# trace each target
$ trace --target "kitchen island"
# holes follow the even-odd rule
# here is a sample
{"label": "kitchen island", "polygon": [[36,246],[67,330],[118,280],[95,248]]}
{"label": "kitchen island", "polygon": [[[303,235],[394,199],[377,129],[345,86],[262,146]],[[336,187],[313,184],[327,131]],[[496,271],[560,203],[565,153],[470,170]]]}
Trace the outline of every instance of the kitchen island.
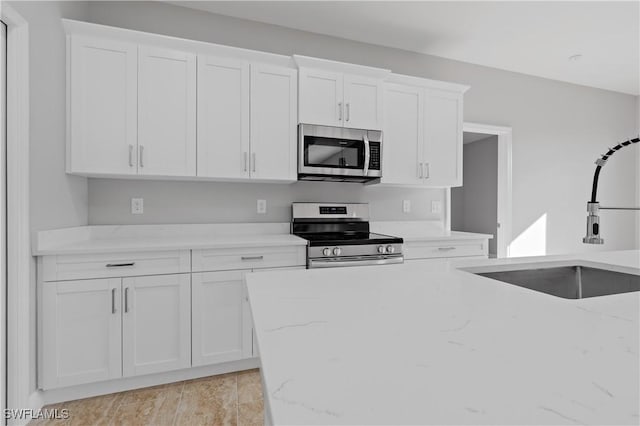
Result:
{"label": "kitchen island", "polygon": [[246,278],[261,360],[267,423],[278,424],[638,424],[640,420],[640,292],[572,300],[560,298],[483,277],[459,269],[476,265],[503,265],[532,263],[539,267],[574,263],[640,275],[640,251],[621,251],[535,258],[502,259],[379,266],[248,274]]}

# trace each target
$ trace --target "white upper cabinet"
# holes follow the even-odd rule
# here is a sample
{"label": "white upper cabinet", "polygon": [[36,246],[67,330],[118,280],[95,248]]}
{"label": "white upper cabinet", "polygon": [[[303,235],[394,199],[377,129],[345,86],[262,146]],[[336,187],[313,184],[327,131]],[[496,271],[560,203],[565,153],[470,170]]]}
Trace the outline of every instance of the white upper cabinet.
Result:
{"label": "white upper cabinet", "polygon": [[64,281],[47,283],[42,287],[40,328],[42,346],[40,351],[41,357],[39,363],[40,387],[44,389],[74,385],[118,378],[122,376],[121,349],[121,319],[120,308],[121,287],[119,278],[106,279]]}
{"label": "white upper cabinet", "polygon": [[258,64],[251,64],[251,111],[250,115],[251,129],[251,160],[251,177],[255,179],[295,181],[297,177],[297,73],[295,69]]}
{"label": "white upper cabinet", "polygon": [[74,35],[69,41],[67,86],[69,91],[68,114],[67,173],[117,174],[124,175],[137,174],[137,44],[78,35]]}
{"label": "white upper cabinet", "polygon": [[170,275],[132,277],[122,278],[122,303],[123,317],[122,321],[123,339],[123,376],[131,376],[191,367],[191,317],[190,274],[174,274]]}
{"label": "white upper cabinet", "polygon": [[300,68],[299,83],[299,118],[301,123],[334,126],[343,126],[344,111],[343,98],[343,75],[340,73],[321,70]]}
{"label": "white upper cabinet", "polygon": [[197,175],[203,177],[234,178],[249,178],[249,63],[245,61],[199,55],[198,60],[198,109],[197,132],[198,145],[197,162]]}
{"label": "white upper cabinet", "polygon": [[299,67],[299,123],[376,130],[382,129],[383,121],[383,80],[391,72],[388,70],[295,55],[294,59]]}
{"label": "white upper cabinet", "polygon": [[68,36],[67,172],[89,176],[185,178],[231,181],[291,182],[297,180],[297,125],[302,123],[359,129],[383,130],[382,184],[446,187],[462,185],[462,102],[467,86],[395,74],[389,70],[297,55],[291,57],[130,31],[63,19]]}
{"label": "white upper cabinet", "polygon": [[462,93],[430,88],[426,92],[426,98],[425,115],[426,119],[425,130],[425,182],[430,186],[445,187],[462,185],[463,109],[463,97]]}
{"label": "white upper cabinet", "polygon": [[383,160],[382,168],[383,172],[382,183],[397,184],[423,184],[421,165],[424,147],[424,90],[419,87],[387,83],[385,87],[385,118],[383,134],[384,139]]}
{"label": "white upper cabinet", "polygon": [[299,109],[300,115],[299,119],[301,123],[374,130],[382,128],[383,94],[382,79],[314,69],[301,68],[299,80]]}
{"label": "white upper cabinet", "polygon": [[138,172],[142,175],[169,176],[196,176],[196,55],[188,53],[152,47],[139,47],[138,84]]}
{"label": "white upper cabinet", "polygon": [[385,108],[383,138],[384,138],[382,184],[403,185],[418,185],[432,187],[462,186],[463,94],[469,87],[454,84],[403,76],[394,75],[385,85]]}
{"label": "white upper cabinet", "polygon": [[377,78],[371,78],[353,75],[345,75],[343,80],[344,84],[344,127],[363,129],[381,129],[383,124],[382,120],[383,114],[383,84],[381,79]]}

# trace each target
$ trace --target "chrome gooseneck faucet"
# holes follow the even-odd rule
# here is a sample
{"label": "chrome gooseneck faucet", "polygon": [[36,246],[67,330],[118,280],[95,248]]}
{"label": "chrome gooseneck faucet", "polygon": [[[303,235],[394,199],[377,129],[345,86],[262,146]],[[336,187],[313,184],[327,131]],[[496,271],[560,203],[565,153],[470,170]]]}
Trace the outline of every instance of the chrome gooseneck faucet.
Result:
{"label": "chrome gooseneck faucet", "polygon": [[597,188],[600,171],[607,161],[609,157],[622,148],[632,144],[640,142],[640,136],[620,143],[610,149],[594,162],[597,166],[594,174],[591,199],[587,204],[587,212],[588,210],[586,235],[583,239],[583,243],[592,244],[603,244],[605,240],[600,237],[599,214],[599,210],[640,210],[640,207],[601,207],[597,199]]}

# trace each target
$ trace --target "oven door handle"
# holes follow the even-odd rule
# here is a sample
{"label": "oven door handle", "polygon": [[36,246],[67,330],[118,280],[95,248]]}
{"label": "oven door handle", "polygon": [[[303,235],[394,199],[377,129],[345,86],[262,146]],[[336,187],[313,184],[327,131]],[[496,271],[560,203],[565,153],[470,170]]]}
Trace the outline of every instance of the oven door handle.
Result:
{"label": "oven door handle", "polygon": [[334,261],[322,259],[308,259],[308,265],[309,269],[320,268],[342,267],[349,266],[362,266],[375,265],[396,264],[400,264],[404,262],[404,256],[391,256],[393,257],[376,258],[372,259],[365,257],[350,257],[351,260],[334,260]]}
{"label": "oven door handle", "polygon": [[365,130],[363,138],[365,154],[364,163],[364,168],[363,175],[366,176],[368,175],[370,159],[370,145],[367,132]]}

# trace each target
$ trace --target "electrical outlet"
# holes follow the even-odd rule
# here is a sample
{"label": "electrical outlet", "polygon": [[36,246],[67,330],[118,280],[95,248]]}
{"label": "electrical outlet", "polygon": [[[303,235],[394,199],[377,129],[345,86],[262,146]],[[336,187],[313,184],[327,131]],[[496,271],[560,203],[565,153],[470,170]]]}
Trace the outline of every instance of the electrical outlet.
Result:
{"label": "electrical outlet", "polygon": [[403,213],[410,213],[411,209],[411,201],[409,200],[403,200],[402,209]]}
{"label": "electrical outlet", "polygon": [[432,201],[431,204],[431,213],[437,214],[435,213],[440,213],[442,208],[442,204],[441,201]]}
{"label": "electrical outlet", "polygon": [[143,198],[132,198],[131,201],[131,214],[143,214],[143,207],[144,209],[143,202]]}
{"label": "electrical outlet", "polygon": [[267,204],[266,200],[259,200],[261,199],[257,200],[257,213],[260,214],[266,214],[267,210]]}

